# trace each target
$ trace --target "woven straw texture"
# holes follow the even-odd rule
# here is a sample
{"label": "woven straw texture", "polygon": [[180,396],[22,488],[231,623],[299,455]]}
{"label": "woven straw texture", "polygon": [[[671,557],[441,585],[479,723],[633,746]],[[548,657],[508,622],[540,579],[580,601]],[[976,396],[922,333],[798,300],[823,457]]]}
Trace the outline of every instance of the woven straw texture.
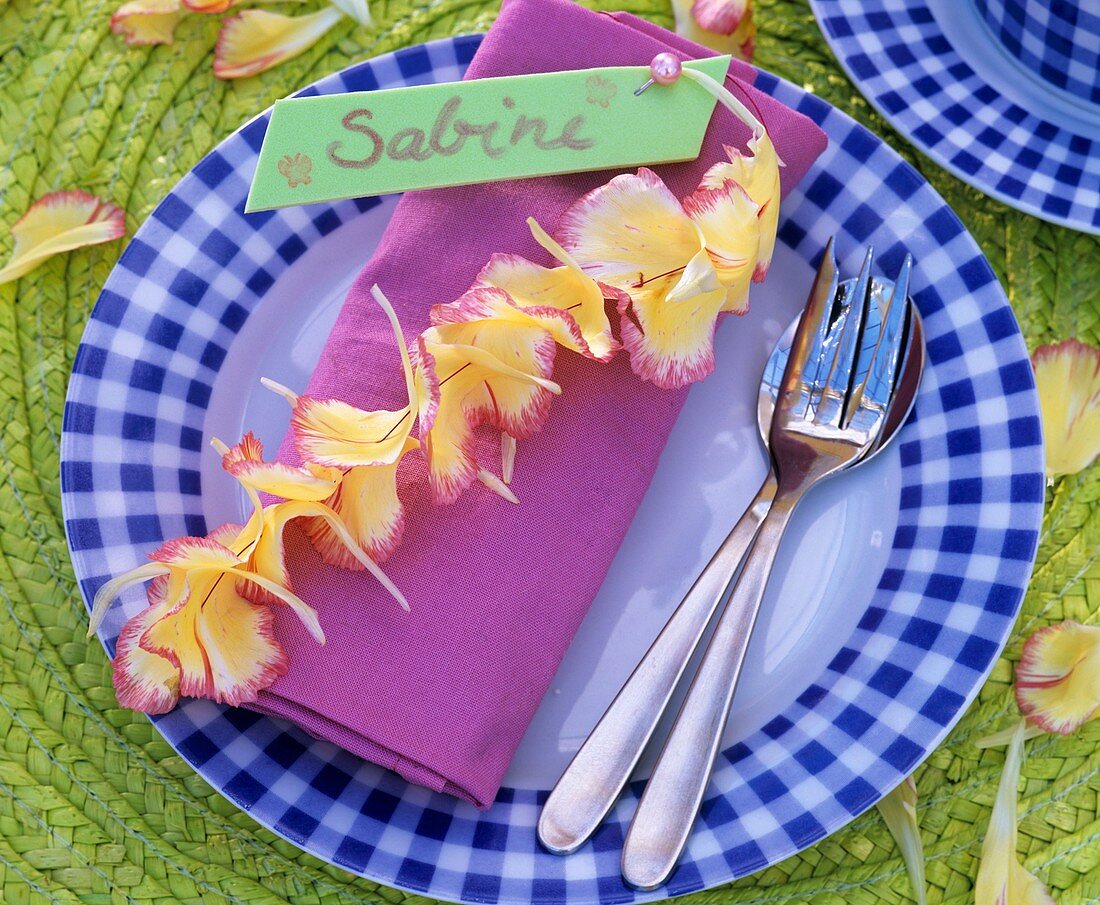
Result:
{"label": "woven straw texture", "polygon": [[[58,443],[66,382],[86,317],[123,243],[57,257],[18,283],[0,286],[0,899],[6,903],[295,903],[412,902],[415,898],[328,867],[264,830],[214,792],[164,743],[144,718],[117,708],[103,649],[84,638],[86,620],[66,552],[59,504]],[[0,242],[0,260],[11,247],[5,228],[41,193],[76,186],[107,196],[126,209],[131,234],[173,183],[219,140],[273,100],[348,63],[431,38],[486,29],[495,14],[497,0],[373,0],[374,28],[342,24],[302,57],[251,80],[226,84],[211,75],[217,17],[186,17],[171,47],[128,49],[107,27],[115,0],[0,0]],[[1015,637],[964,720],[917,773],[931,903],[968,903],[1004,752],[977,750],[971,742],[1015,714],[1009,685],[1023,636],[1038,626],[1068,618],[1094,624],[1100,621],[1100,466],[1052,489],[1035,578]],[[991,201],[921,158],[871,110],[840,70],[802,0],[756,0],[759,64],[812,90],[869,126],[907,156],[959,212],[1006,285],[1031,347],[1071,336],[1100,345],[1100,240],[1048,225]],[[1071,738],[1042,737],[1030,743],[1021,792],[1020,856],[1065,905],[1100,901],[1100,725],[1099,719]],[[873,810],[805,853],[730,886],[689,897],[691,903],[894,903],[912,900],[908,878],[887,830]],[[597,0],[669,24],[668,0]]]}

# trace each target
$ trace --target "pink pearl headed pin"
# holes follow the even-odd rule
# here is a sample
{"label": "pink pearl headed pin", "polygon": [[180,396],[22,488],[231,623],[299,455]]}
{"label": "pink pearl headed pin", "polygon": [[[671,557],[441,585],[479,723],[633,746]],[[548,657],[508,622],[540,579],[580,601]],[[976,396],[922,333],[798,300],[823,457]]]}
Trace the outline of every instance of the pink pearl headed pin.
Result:
{"label": "pink pearl headed pin", "polygon": [[669,52],[662,52],[654,57],[649,66],[651,78],[634,92],[636,96],[640,94],[653,84],[670,85],[674,83],[681,77],[683,70],[682,62],[678,56]]}

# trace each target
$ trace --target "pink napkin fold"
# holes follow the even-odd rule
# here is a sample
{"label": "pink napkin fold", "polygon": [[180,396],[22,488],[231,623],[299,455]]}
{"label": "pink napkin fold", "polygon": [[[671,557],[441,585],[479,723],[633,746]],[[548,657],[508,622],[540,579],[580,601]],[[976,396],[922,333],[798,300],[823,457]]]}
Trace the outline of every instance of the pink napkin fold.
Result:
{"label": "pink napkin fold", "polygon": [[[291,670],[262,695],[255,709],[293,721],[314,735],[395,771],[411,782],[487,807],[493,802],[507,766],[606,572],[642,499],[687,392],[660,390],[632,375],[625,352],[605,366],[561,350],[553,376],[563,388],[540,435],[520,444],[513,487],[522,504],[513,506],[476,484],[450,507],[431,504],[417,454],[406,457],[400,476],[408,523],[403,544],[384,567],[411,602],[412,613],[403,613],[371,577],[326,567],[300,535],[289,536],[290,571],[297,592],[318,609],[328,641],[319,648],[291,614],[279,613],[276,633],[290,655]],[[403,406],[401,369],[389,328],[368,292],[377,282],[392,300],[409,339],[428,326],[428,307],[458,298],[493,252],[515,252],[543,264],[551,262],[530,235],[524,219],[532,215],[551,232],[569,204],[614,175],[607,171],[410,193],[401,199],[378,247],[349,294],[306,392],[371,409]],[[597,14],[565,0],[510,0],[469,67],[468,78],[647,63],[658,53],[672,49],[689,58],[712,53],[634,16]],[[797,182],[824,148],[826,137],[811,122],[750,87],[757,71],[734,61],[727,84],[758,110],[784,162],[784,192]],[[742,145],[749,131],[719,106],[697,161],[655,167],[678,197],[691,193],[706,168],[723,157],[722,144]],[[298,461],[290,442],[284,441],[280,459]],[[483,461],[494,463],[495,446]]]}

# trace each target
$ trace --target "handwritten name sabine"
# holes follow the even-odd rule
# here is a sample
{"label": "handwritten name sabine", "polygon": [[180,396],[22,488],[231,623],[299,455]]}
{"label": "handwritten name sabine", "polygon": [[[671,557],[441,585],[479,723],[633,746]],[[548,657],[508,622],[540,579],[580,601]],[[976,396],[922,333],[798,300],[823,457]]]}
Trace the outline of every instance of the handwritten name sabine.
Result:
{"label": "handwritten name sabine", "polygon": [[[349,111],[341,120],[344,130],[366,137],[349,142],[346,150],[344,141],[333,141],[326,148],[327,157],[336,166],[354,169],[369,169],[385,156],[394,161],[424,161],[436,155],[447,157],[460,153],[470,140],[474,140],[471,147],[477,148],[489,158],[499,158],[512,148],[526,141],[535,148],[546,151],[565,149],[581,151],[591,148],[595,140],[578,135],[585,124],[584,116],[576,115],[566,121],[556,135],[552,135],[546,118],[517,113],[509,133],[505,118],[476,124],[458,116],[461,100],[460,96],[452,96],[442,105],[429,132],[413,127],[402,128],[387,139],[369,123],[374,118],[371,110],[365,107]],[[514,111],[515,101],[506,96],[501,103],[508,111]]]}

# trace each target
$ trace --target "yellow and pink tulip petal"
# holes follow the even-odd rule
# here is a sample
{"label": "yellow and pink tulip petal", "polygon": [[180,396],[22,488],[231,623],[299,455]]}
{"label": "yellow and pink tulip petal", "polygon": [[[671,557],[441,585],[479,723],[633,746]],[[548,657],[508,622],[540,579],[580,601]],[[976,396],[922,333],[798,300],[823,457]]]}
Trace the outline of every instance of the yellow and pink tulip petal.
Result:
{"label": "yellow and pink tulip petal", "polygon": [[170,660],[141,648],[138,642],[142,635],[171,608],[165,605],[168,581],[167,575],[160,575],[150,584],[148,593],[151,604],[129,619],[123,626],[118,636],[113,661],[113,681],[118,701],[123,707],[149,714],[160,714],[171,710],[179,700],[179,668]]}
{"label": "yellow and pink tulip petal", "polygon": [[408,440],[412,432],[418,402],[412,364],[405,338],[395,311],[378,286],[371,289],[374,298],[387,317],[398,349],[409,405],[399,410],[365,411],[338,400],[320,400],[307,396],[300,396],[283,386],[265,378],[260,381],[268,388],[286,398],[292,407],[291,425],[296,447],[303,460],[309,463],[343,469],[361,466],[396,464],[409,448]]}
{"label": "yellow and pink tulip petal", "polygon": [[1100,627],[1082,625],[1071,620],[1034,631],[1025,643],[1016,670],[1015,692],[1018,705],[1028,721],[1048,732],[1070,734],[1100,711]]}
{"label": "yellow and pink tulip petal", "polygon": [[245,486],[262,493],[290,500],[324,500],[333,494],[339,485],[342,475],[338,469],[319,466],[307,467],[296,467],[278,463],[263,462],[263,448],[261,443],[250,431],[237,445],[226,450],[222,457],[222,467]]}
{"label": "yellow and pink tulip petal", "polygon": [[[438,502],[453,502],[478,475],[480,469],[475,456],[475,426],[486,421],[516,437],[530,436],[540,425],[551,396],[561,392],[557,384],[540,374],[548,372],[554,349],[553,339],[543,330],[515,326],[506,335],[476,323],[433,326],[418,338],[418,360],[416,375],[418,384],[420,440],[429,466],[429,481]],[[493,351],[499,351],[508,361],[498,358]]]}
{"label": "yellow and pink tulip petal", "polygon": [[[556,348],[553,338],[541,327],[478,321],[439,324],[423,334],[425,346],[435,361],[442,395],[458,395],[461,386],[462,407],[473,425],[487,423],[520,439],[528,438],[541,429],[554,395],[560,394],[560,387],[550,379]],[[449,386],[450,375],[454,375],[454,387]]]}
{"label": "yellow and pink tulip petal", "polygon": [[236,572],[238,592],[253,602],[270,605],[290,605],[318,641],[324,640],[316,613],[294,595],[285,560],[284,531],[291,521],[302,519],[307,533],[312,535],[325,525],[324,548],[317,547],[326,561],[339,550],[341,554],[340,566],[350,569],[367,569],[404,609],[409,610],[407,600],[352,535],[339,514],[323,503],[310,500],[291,500],[270,505],[263,510],[263,530],[250,555],[245,571]]}
{"label": "yellow and pink tulip petal", "polygon": [[132,46],[143,45],[172,44],[174,35],[174,30],[182,15],[179,0],[131,0],[119,7],[110,20],[110,26],[113,33],[123,35],[127,45]]}
{"label": "yellow and pink tulip petal", "polygon": [[[699,189],[684,201],[684,208],[703,236],[706,259],[713,271],[717,286],[707,279],[700,288],[705,292],[720,287],[726,288],[727,298],[722,310],[737,313],[747,312],[749,287],[756,269],[760,240],[759,208],[742,187],[732,180],[725,180],[720,187]],[[669,301],[676,302],[697,293],[685,293],[681,284],[670,295]]]}
{"label": "yellow and pink tulip petal", "polygon": [[699,233],[679,201],[653,171],[643,167],[635,174],[621,174],[582,197],[565,212],[558,226],[558,235],[565,251],[589,274],[627,293],[670,275],[680,276],[690,260],[704,247]]}
{"label": "yellow and pink tulip petal", "polygon": [[286,672],[289,664],[285,653],[274,636],[274,617],[269,607],[254,604],[243,597],[230,574],[208,571],[190,574],[187,598],[151,624],[139,638],[141,648],[174,664],[179,672],[179,693],[186,696],[207,698],[234,706],[254,701],[260,691]]}
{"label": "yellow and pink tulip petal", "polygon": [[214,73],[219,78],[230,80],[252,76],[278,65],[301,54],[314,44],[343,17],[343,13],[331,5],[316,12],[298,16],[289,16],[264,10],[248,9],[223,21],[215,49]]}
{"label": "yellow and pink tulip petal", "polygon": [[1070,338],[1057,344],[1039,347],[1031,356],[1040,400],[1046,449],[1046,465],[1048,478],[1077,473],[1092,464],[1100,451],[1100,349]]}
{"label": "yellow and pink tulip petal", "polygon": [[753,280],[760,283],[765,277],[773,256],[778,224],[780,197],[779,159],[769,136],[764,132],[756,135],[748,141],[748,154],[729,146],[724,147],[730,161],[717,163],[706,172],[700,186],[709,189],[721,188],[725,182],[730,180],[742,187],[749,197],[758,207],[759,245],[756,254],[756,265],[753,275]]}
{"label": "yellow and pink tulip petal", "polygon": [[14,244],[11,258],[0,270],[0,284],[18,279],[55,254],[70,251],[81,247],[104,243],[120,238],[125,232],[125,217],[121,209],[90,194],[80,191],[62,191],[48,194],[37,200],[11,228]]}
{"label": "yellow and pink tulip petal", "polygon": [[304,461],[343,469],[361,466],[396,464],[406,450],[414,419],[411,407],[393,411],[387,410],[365,411],[335,399],[321,400],[308,396],[299,396],[292,411],[291,424],[296,449]]}
{"label": "yellow and pink tulip petal", "polygon": [[[559,345],[599,361],[609,361],[619,349],[607,313],[607,298],[620,299],[620,291],[602,284],[585,274],[579,264],[530,217],[528,223],[536,240],[562,264],[557,267],[545,268],[516,255],[495,254],[480,273],[473,288],[494,287],[506,293],[514,307],[541,321]],[[502,315],[508,319],[507,311]]]}
{"label": "yellow and pink tulip petal", "polygon": [[1021,771],[1026,723],[1021,720],[1011,738],[988,829],[982,846],[980,863],[974,893],[974,905],[1056,905],[1042,882],[1019,863],[1017,852],[1018,826],[1018,797],[1017,788]]}
{"label": "yellow and pink tulip petal", "polygon": [[565,213],[558,229],[564,248],[587,272],[627,294],[629,300],[620,300],[621,332],[635,374],[664,388],[677,388],[705,377],[713,368],[713,337],[718,315],[724,311],[743,311],[759,244],[759,224],[754,203],[732,181],[715,190],[701,189],[682,205],[653,172],[642,167],[636,175],[622,174],[582,198]]}
{"label": "yellow and pink tulip petal", "polygon": [[654,281],[642,290],[633,291],[628,309],[623,311],[621,326],[624,347],[628,352],[634,373],[664,389],[675,389],[703,379],[714,370],[713,340],[718,317],[727,304],[728,291],[720,289],[677,303],[667,303],[667,294],[673,290],[672,280]]}
{"label": "yellow and pink tulip petal", "polygon": [[[336,514],[355,542],[356,548],[362,551],[376,563],[383,563],[399,544],[404,530],[405,519],[404,508],[397,491],[397,463],[389,465],[361,466],[348,469],[338,490],[324,502]],[[325,562],[344,569],[359,570],[364,568],[362,561],[334,530],[330,522],[322,518],[310,518],[303,528]],[[420,445],[410,438],[409,450]]]}

